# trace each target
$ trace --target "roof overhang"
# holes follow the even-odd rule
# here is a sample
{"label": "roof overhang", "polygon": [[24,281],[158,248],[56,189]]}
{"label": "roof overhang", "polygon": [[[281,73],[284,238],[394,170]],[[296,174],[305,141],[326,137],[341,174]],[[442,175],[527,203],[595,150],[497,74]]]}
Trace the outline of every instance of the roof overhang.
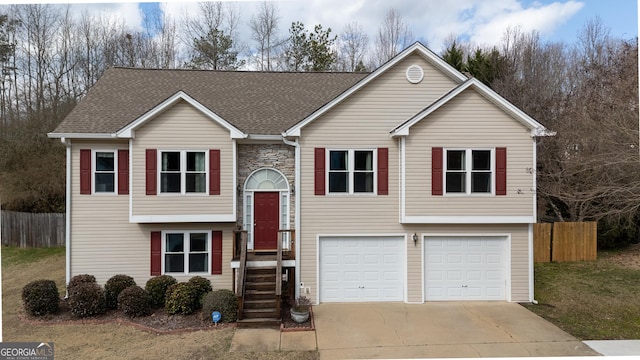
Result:
{"label": "roof overhang", "polygon": [[403,136],[408,136],[410,132],[411,127],[453,99],[461,93],[469,88],[473,88],[486,98],[508,113],[529,130],[532,137],[539,136],[552,136],[556,133],[548,130],[544,126],[502,97],[478,80],[474,78],[470,78],[443,96],[432,104],[397,127],[390,131],[392,137]]}
{"label": "roof overhang", "polygon": [[112,133],[49,133],[46,135],[50,138],[65,138],[70,139],[74,138],[91,139],[112,139],[116,138],[116,134]]}
{"label": "roof overhang", "polygon": [[419,54],[452,78],[461,83],[468,78],[458,71],[437,55],[418,42],[416,42],[363,79],[355,85],[332,100],[305,118],[295,125],[284,132],[284,136],[289,137],[299,137],[302,129],[311,122],[325,113],[359,90],[397,64],[409,56],[414,53]]}
{"label": "roof overhang", "polygon": [[218,115],[196,100],[184,92],[183,91],[179,91],[156,106],[115,133],[116,138],[133,138],[135,130],[143,125],[148,121],[166,110],[175,104],[180,101],[184,101],[188,103],[210,119],[222,126],[230,132],[230,137],[233,139],[240,139],[245,138],[248,136]]}

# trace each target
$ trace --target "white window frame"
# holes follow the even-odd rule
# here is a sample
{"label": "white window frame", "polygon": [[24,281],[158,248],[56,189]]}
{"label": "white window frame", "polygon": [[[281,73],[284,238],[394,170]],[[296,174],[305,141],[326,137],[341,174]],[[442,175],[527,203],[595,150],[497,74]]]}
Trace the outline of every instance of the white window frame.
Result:
{"label": "white window frame", "polygon": [[[443,152],[443,160],[442,158],[443,169],[442,174],[443,194],[450,196],[495,196],[496,169],[495,158],[495,148],[445,148]],[[490,151],[490,169],[491,177],[490,184],[491,188],[490,192],[471,192],[472,162],[472,151]],[[448,171],[447,155],[449,151],[465,151],[465,192],[447,192],[447,175]]]}
{"label": "white window frame", "polygon": [[[334,196],[346,195],[367,196],[372,196],[377,195],[377,181],[378,175],[377,152],[377,148],[348,149],[342,148],[332,148],[326,149],[325,160],[325,178],[326,194]],[[373,187],[371,192],[354,192],[355,178],[355,151],[368,151],[372,152],[372,163]],[[347,179],[348,183],[346,192],[331,192],[330,190],[329,175],[331,171],[330,166],[331,156],[331,152],[337,152],[335,151],[347,152]]]}
{"label": "white window frame", "polygon": [[[204,275],[211,275],[211,235],[212,237],[211,230],[165,230],[161,231],[162,249],[161,260],[162,270],[162,274],[177,276],[183,275],[187,276]],[[165,255],[167,254],[166,247],[167,234],[182,234],[184,243],[183,245],[184,267],[184,272],[166,272]],[[205,242],[207,249],[206,253],[207,255],[207,259],[205,263],[207,266],[207,271],[203,272],[189,272],[189,254],[191,254],[190,249],[190,234],[197,233],[205,234],[206,238]],[[203,252],[195,252],[199,254]]]}
{"label": "white window frame", "polygon": [[[201,149],[177,150],[163,149],[165,150],[158,150],[159,153],[157,159],[157,174],[158,194],[162,196],[207,196],[209,193],[209,178],[210,174],[209,163],[209,151]],[[205,192],[186,192],[186,174],[188,173],[186,169],[187,163],[187,154],[192,152],[202,152],[206,155],[204,157],[205,179]],[[162,153],[176,152],[180,153],[180,180],[181,192],[166,192],[162,191]]]}
{"label": "white window frame", "polygon": [[[93,195],[118,195],[118,149],[92,149],[91,158],[91,189]],[[113,153],[114,159],[114,168],[113,172],[114,176],[114,190],[110,192],[104,191],[96,191],[96,174],[103,173],[112,173],[105,171],[100,171],[100,172],[96,170],[97,160],[97,153]]]}

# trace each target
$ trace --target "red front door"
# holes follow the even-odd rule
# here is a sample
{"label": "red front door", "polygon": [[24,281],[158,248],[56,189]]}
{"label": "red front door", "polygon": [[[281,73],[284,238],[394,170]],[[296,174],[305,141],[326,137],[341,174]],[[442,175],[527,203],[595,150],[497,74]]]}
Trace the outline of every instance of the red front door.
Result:
{"label": "red front door", "polygon": [[279,226],[279,200],[280,196],[279,192],[254,192],[254,250],[276,250]]}

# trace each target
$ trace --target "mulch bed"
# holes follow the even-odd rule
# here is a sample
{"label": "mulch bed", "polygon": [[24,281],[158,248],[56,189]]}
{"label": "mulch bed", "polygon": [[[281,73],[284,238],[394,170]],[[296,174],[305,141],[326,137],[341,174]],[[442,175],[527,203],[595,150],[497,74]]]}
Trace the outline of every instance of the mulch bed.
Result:
{"label": "mulch bed", "polygon": [[[211,320],[211,316],[204,316],[201,311],[188,315],[168,315],[164,309],[155,310],[150,316],[130,318],[117,310],[110,310],[100,315],[81,319],[72,315],[65,300],[61,300],[58,313],[42,317],[33,317],[21,310],[18,315],[21,321],[35,325],[93,324],[103,324],[112,323],[129,325],[148,332],[159,334],[177,334],[187,332],[228,328],[235,327],[236,323],[220,323],[216,326]],[[300,331],[315,330],[312,310],[308,321],[302,323],[296,323],[291,319],[288,305],[284,302],[282,310],[282,316],[281,331]]]}
{"label": "mulch bed", "polygon": [[220,323],[216,326],[212,321],[210,316],[205,318],[201,311],[188,315],[168,315],[164,309],[155,310],[150,316],[142,317],[130,318],[117,310],[108,310],[106,313],[96,316],[80,319],[72,315],[65,300],[61,300],[59,310],[56,314],[43,317],[34,317],[20,311],[19,316],[22,321],[36,325],[90,324],[100,324],[113,323],[130,325],[142,330],[159,334],[174,334],[187,332],[235,327],[235,323]]}
{"label": "mulch bed", "polygon": [[298,323],[292,320],[290,313],[290,306],[284,302],[282,309],[282,321],[280,329],[285,332],[290,331],[310,331],[315,330],[315,326],[313,316],[313,310],[310,306],[310,315],[308,320],[302,323]]}

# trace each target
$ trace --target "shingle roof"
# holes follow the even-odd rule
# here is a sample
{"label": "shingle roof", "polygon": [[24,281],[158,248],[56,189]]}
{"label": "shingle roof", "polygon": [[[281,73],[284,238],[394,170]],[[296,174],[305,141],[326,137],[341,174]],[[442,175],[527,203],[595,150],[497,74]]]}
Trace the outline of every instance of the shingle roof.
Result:
{"label": "shingle roof", "polygon": [[242,131],[249,134],[274,135],[281,133],[364,78],[367,74],[363,73],[303,72],[238,72],[224,71],[111,68],[95,83],[86,96],[60,124],[53,133],[63,134],[78,133],[114,133],[181,90]]}

